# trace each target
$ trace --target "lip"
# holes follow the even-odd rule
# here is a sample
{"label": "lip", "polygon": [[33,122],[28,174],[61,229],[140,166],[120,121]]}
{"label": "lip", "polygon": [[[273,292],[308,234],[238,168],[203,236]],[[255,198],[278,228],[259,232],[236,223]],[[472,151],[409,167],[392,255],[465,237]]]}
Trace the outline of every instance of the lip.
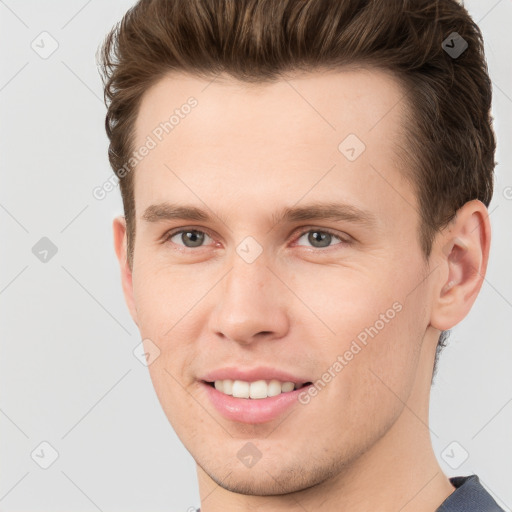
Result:
{"label": "lip", "polygon": [[294,375],[288,372],[280,370],[275,368],[259,366],[251,369],[245,369],[237,367],[226,367],[212,371],[200,377],[201,380],[209,382],[213,382],[217,380],[224,380],[228,379],[235,380],[239,380],[249,382],[253,382],[259,380],[270,380],[275,379],[281,382],[292,382],[296,384],[303,384],[307,382],[311,382],[312,378]]}
{"label": "lip", "polygon": [[258,424],[268,422],[274,420],[295,404],[299,404],[298,397],[300,393],[307,389],[307,386],[272,397],[260,399],[252,399],[236,398],[232,396],[224,394],[205,382],[200,382],[201,386],[204,390],[212,404],[219,413],[227,419],[236,422],[251,424]]}

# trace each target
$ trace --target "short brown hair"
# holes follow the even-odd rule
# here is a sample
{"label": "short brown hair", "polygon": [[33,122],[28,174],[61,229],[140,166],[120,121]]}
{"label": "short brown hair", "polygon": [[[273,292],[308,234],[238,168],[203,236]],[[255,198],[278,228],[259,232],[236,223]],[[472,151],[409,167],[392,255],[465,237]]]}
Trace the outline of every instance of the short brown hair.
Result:
{"label": "short brown hair", "polygon": [[[490,109],[492,89],[485,59],[481,32],[464,7],[455,0],[139,0],[107,36],[101,49],[101,66],[107,107],[106,130],[110,141],[109,159],[114,172],[125,167],[133,150],[134,125],[143,93],[170,71],[183,71],[210,79],[223,72],[241,81],[259,83],[276,80],[285,72],[325,68],[336,69],[350,64],[371,66],[392,72],[402,83],[407,96],[407,128],[409,135],[402,148],[407,177],[415,188],[419,204],[420,229],[418,235],[424,256],[428,259],[436,233],[450,222],[459,208],[472,199],[479,199],[488,207],[492,197],[495,143]],[[127,225],[128,261],[132,266],[135,234],[135,208],[132,171],[119,180]],[[467,43],[467,49],[458,56],[448,49],[456,44]],[[446,336],[443,331],[438,346],[438,353]]]}

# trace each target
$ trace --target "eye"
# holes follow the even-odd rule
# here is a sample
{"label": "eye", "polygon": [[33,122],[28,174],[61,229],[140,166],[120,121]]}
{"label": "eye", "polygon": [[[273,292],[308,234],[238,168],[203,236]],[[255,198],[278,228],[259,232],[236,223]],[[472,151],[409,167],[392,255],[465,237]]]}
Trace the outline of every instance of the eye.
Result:
{"label": "eye", "polygon": [[[193,248],[202,246],[204,241],[205,241],[205,237],[211,238],[208,234],[203,231],[198,230],[194,229],[181,229],[183,230],[175,231],[170,233],[165,237],[165,241],[169,241],[178,245],[182,245],[188,248]],[[172,238],[177,238],[178,241],[173,241]]]}
{"label": "eye", "polygon": [[[308,235],[307,238],[308,243],[310,243],[312,247],[319,248],[323,248],[328,247],[331,245],[348,244],[349,241],[340,237],[340,236],[329,230],[323,229],[310,229],[302,232],[299,236],[298,241],[306,235]],[[334,238],[340,241],[335,244],[331,244],[331,242]]]}
{"label": "eye", "polygon": [[[196,229],[181,229],[172,231],[165,235],[164,242],[170,242],[176,245],[188,248],[196,248],[204,246],[207,238],[213,240],[211,236],[204,231]],[[308,234],[307,240],[313,248],[326,248],[333,245],[348,245],[350,240],[342,238],[341,236],[327,229],[315,229],[311,228],[301,232],[296,243]],[[334,244],[331,242],[336,239],[338,242]]]}

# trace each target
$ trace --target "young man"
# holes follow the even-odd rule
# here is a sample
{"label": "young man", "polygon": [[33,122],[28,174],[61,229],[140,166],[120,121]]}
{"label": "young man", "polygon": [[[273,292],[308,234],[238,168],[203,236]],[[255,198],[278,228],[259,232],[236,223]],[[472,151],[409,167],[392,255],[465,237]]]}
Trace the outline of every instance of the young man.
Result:
{"label": "young man", "polygon": [[125,215],[114,220],[114,237],[126,302],[142,336],[152,382],[169,421],[196,462],[202,512],[308,510],[366,512],[501,511],[476,476],[448,478],[441,469],[432,448],[428,424],[430,388],[444,334],[467,315],[480,291],[487,267],[491,235],[487,208],[492,197],[495,141],[490,119],[491,91],[479,29],[456,0],[140,0],[107,37],[102,52],[111,165],[119,178]]}

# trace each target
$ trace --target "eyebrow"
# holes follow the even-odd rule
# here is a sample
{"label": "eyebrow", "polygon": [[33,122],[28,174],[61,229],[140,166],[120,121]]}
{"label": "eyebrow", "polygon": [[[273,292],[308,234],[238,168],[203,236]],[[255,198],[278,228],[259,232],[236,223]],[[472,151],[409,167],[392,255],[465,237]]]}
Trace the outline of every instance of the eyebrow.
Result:
{"label": "eyebrow", "polygon": [[[333,202],[327,203],[312,203],[301,206],[286,207],[272,215],[272,221],[276,224],[283,222],[294,222],[312,220],[323,220],[346,221],[361,225],[368,228],[374,227],[377,222],[376,216],[372,213],[352,205]],[[184,205],[172,204],[168,202],[148,206],[142,215],[142,219],[150,223],[175,219],[201,221],[208,222],[214,219],[207,211],[191,205]],[[219,217],[223,222],[225,221]]]}

